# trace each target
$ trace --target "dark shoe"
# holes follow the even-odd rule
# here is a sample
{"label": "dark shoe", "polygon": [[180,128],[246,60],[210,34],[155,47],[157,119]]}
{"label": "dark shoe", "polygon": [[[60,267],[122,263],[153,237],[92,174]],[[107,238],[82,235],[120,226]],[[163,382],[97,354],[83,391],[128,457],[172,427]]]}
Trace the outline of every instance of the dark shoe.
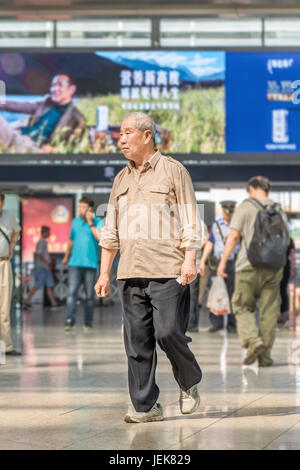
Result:
{"label": "dark shoe", "polygon": [[22,353],[14,350],[10,351],[8,351],[7,350],[6,355],[11,356],[22,356]]}
{"label": "dark shoe", "polygon": [[69,319],[67,319],[65,324],[65,328],[64,328],[66,332],[67,332],[71,331],[74,327],[75,326],[75,322],[73,320]]}
{"label": "dark shoe", "polygon": [[199,332],[199,331],[198,327],[189,327],[187,331],[190,332]]}
{"label": "dark shoe", "polygon": [[265,349],[265,345],[264,347],[263,343],[256,343],[248,348],[246,356],[243,362],[244,365],[249,365],[254,363],[258,357]]}
{"label": "dark shoe", "polygon": [[26,310],[30,309],[31,308],[31,304],[27,303],[24,302],[23,305],[23,309]]}
{"label": "dark shoe", "polygon": [[83,328],[84,333],[91,333],[92,331],[92,326],[90,325],[84,325]]}
{"label": "dark shoe", "polygon": [[222,329],[213,326],[209,328],[208,332],[213,333],[221,330]]}
{"label": "dark shoe", "polygon": [[277,318],[277,324],[282,324],[284,321],[284,317],[282,312]]}
{"label": "dark shoe", "polygon": [[228,326],[227,330],[229,334],[230,333],[235,334],[237,333],[237,331],[236,327]]}
{"label": "dark shoe", "polygon": [[258,363],[259,367],[271,367],[274,363],[274,361],[270,358],[258,358]]}

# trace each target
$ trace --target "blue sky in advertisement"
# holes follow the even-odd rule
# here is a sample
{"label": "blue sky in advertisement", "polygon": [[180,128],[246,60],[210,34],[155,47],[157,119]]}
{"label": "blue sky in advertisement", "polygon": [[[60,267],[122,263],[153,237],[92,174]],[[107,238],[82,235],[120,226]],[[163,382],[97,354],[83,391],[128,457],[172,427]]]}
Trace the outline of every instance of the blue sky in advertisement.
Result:
{"label": "blue sky in advertisement", "polygon": [[95,55],[106,58],[121,65],[134,69],[158,68],[175,69],[181,71],[182,75],[186,76],[192,81],[199,81],[208,78],[216,78],[221,80],[225,80],[225,53],[222,51],[134,51],[98,51]]}

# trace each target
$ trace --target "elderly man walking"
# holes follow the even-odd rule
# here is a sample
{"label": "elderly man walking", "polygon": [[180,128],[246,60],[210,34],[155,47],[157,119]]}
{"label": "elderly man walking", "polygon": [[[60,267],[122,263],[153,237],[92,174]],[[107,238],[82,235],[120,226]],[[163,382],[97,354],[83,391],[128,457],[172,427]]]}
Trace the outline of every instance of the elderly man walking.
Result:
{"label": "elderly man walking", "polygon": [[130,395],[133,407],[125,416],[125,422],[136,423],[163,420],[162,406],[158,402],[159,390],[155,378],[157,360],[156,341],[171,362],[174,376],[180,388],[180,409],[183,414],[193,413],[198,408],[200,401],[197,386],[202,377],[202,371],[187,344],[192,340],[185,335],[189,317],[189,285],[196,277],[196,249],[201,248],[200,225],[197,221],[197,206],[191,179],[186,169],[176,160],[162,155],[155,148],[155,124],[148,115],[138,112],[127,115],[121,125],[120,147],[129,163],[115,178],[110,198],[105,227],[101,231],[100,243],[102,251],[100,276],[94,288],[99,298],[107,295],[109,288],[109,274],[115,254],[120,249],[118,279],[122,302],[124,321],[124,339],[128,362],[128,378]]}

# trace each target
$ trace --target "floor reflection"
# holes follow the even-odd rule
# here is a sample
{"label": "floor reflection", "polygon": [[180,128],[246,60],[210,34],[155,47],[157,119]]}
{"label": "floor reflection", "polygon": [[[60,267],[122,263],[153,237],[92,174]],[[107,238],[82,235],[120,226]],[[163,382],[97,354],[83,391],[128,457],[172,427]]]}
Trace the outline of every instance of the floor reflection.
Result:
{"label": "floor reflection", "polygon": [[298,337],[289,331],[278,331],[274,349],[274,367],[260,369],[257,363],[247,367],[242,365],[243,353],[236,335],[207,333],[208,318],[202,317],[201,332],[192,334],[191,347],[203,370],[203,379],[199,387],[201,402],[198,412],[190,416],[181,415],[178,406],[179,389],[173,377],[170,364],[163,352],[158,349],[157,381],[161,391],[160,400],[164,409],[165,420],[160,423],[151,423],[140,425],[127,425],[122,421],[128,405],[127,362],[122,335],[122,319],[119,305],[96,309],[93,330],[90,334],[84,334],[82,309],[79,304],[77,327],[71,334],[64,331],[65,311],[63,307],[53,311],[36,306],[28,312],[15,312],[14,337],[23,347],[24,356],[7,359],[6,364],[0,365],[0,448],[111,449],[272,449],[300,448],[300,376],[300,366],[298,362]]}

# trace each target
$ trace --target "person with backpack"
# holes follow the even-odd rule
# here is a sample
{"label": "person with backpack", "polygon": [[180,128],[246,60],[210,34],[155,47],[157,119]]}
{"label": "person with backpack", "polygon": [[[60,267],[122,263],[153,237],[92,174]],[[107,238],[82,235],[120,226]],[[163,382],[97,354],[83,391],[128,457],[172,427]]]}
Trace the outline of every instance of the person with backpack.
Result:
{"label": "person with backpack", "polygon": [[[226,264],[239,239],[241,242],[235,265],[235,289],[232,300],[233,311],[236,317],[238,334],[241,346],[247,349],[243,364],[248,366],[258,360],[259,367],[272,366],[271,350],[274,342],[278,316],[280,312],[280,284],[286,259],[287,248],[289,243],[289,236],[287,219],[279,204],[274,203],[268,196],[271,188],[269,180],[262,176],[254,176],[248,182],[249,199],[242,202],[236,209],[231,222],[231,230],[228,236],[223,254],[220,261],[217,272],[218,276],[226,277]],[[256,324],[255,313],[257,301],[259,312],[259,329]]]}

